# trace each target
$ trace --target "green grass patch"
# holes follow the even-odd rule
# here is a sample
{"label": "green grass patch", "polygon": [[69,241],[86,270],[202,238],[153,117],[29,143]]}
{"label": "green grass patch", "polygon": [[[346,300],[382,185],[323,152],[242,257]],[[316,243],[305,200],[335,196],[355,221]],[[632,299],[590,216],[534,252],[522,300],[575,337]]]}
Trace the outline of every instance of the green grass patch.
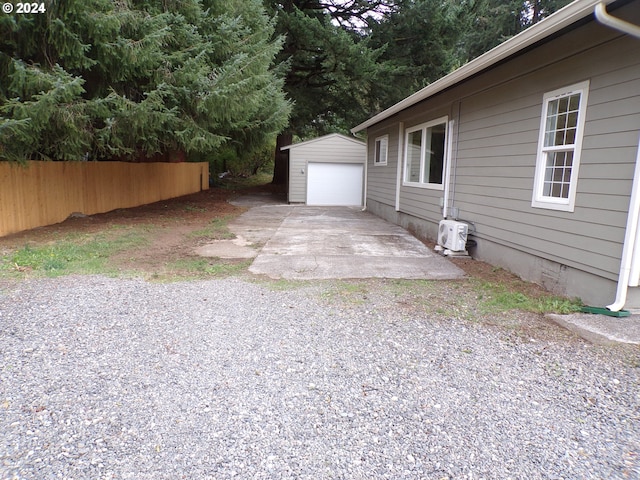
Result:
{"label": "green grass patch", "polygon": [[115,227],[106,232],[93,235],[70,235],[60,240],[43,245],[28,244],[12,252],[6,253],[0,257],[0,277],[11,278],[26,274],[53,277],[72,274],[103,274],[112,275],[117,273],[107,262],[110,256],[130,248],[142,246],[147,242],[147,236],[143,228],[127,229],[120,227]]}
{"label": "green grass patch", "polygon": [[515,290],[506,283],[482,281],[478,279],[471,279],[460,281],[406,280],[390,280],[382,287],[399,301],[411,304],[439,314],[469,317],[476,313],[491,314],[519,310],[537,313],[554,313],[565,314],[579,311],[582,304],[579,299],[570,299],[550,294],[530,295]]}
{"label": "green grass patch", "polygon": [[356,281],[337,281],[321,295],[326,299],[333,302],[337,301],[354,305],[359,305],[365,303],[370,293],[369,285],[365,282]]}
{"label": "green grass patch", "polygon": [[236,238],[236,235],[229,231],[228,222],[236,217],[232,215],[228,215],[223,217],[212,219],[205,228],[191,232],[189,235],[194,238],[206,238],[214,240],[219,240],[232,239]]}
{"label": "green grass patch", "polygon": [[551,295],[529,296],[521,292],[513,291],[509,290],[505,285],[488,282],[479,282],[476,288],[481,309],[486,313],[490,313],[501,312],[511,310],[520,310],[538,313],[551,313],[566,314],[580,311],[582,303],[579,299],[569,299],[562,297]]}
{"label": "green grass patch", "polygon": [[256,278],[252,278],[251,281],[264,287],[272,291],[288,291],[290,290],[304,288],[317,283],[321,280],[314,281],[304,280],[276,279]]}
{"label": "green grass patch", "polygon": [[396,295],[418,295],[433,291],[438,288],[438,281],[421,279],[391,279],[382,287]]}
{"label": "green grass patch", "polygon": [[223,261],[219,259],[195,258],[186,258],[173,261],[166,264],[166,269],[164,272],[155,274],[151,278],[155,280],[174,281],[189,279],[197,279],[213,277],[226,277],[240,274],[245,272],[253,261],[251,260],[239,261]]}

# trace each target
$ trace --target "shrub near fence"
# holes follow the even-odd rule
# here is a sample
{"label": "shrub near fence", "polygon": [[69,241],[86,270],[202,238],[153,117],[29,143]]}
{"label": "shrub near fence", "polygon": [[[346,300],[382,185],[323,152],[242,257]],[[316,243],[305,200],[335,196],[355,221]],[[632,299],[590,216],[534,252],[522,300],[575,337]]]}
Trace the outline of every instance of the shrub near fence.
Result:
{"label": "shrub near fence", "polygon": [[23,165],[7,162],[0,162],[0,236],[63,221],[72,213],[79,212],[87,215],[106,212],[119,208],[128,208],[201,191],[208,188],[208,163],[138,163],[116,162],[44,162],[30,161]]}

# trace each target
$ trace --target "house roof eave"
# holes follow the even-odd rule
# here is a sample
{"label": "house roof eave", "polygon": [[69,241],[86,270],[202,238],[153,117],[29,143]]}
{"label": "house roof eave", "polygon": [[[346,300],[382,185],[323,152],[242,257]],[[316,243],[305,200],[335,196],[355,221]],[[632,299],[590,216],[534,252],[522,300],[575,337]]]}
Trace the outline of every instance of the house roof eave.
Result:
{"label": "house roof eave", "polygon": [[320,141],[326,140],[332,138],[340,138],[357,144],[362,146],[366,146],[366,143],[357,139],[338,133],[334,133],[318,137],[298,143],[288,145],[280,148],[281,151],[293,149],[306,145]]}

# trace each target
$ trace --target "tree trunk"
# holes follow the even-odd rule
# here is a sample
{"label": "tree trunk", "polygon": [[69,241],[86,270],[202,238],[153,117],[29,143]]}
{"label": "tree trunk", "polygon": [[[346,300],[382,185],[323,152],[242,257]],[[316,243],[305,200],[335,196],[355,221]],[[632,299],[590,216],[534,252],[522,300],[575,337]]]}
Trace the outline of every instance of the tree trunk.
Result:
{"label": "tree trunk", "polygon": [[274,159],[274,172],[272,184],[277,185],[286,185],[288,182],[289,160],[289,150],[282,151],[281,147],[287,146],[291,144],[293,135],[289,132],[285,132],[278,135],[276,143],[276,149]]}

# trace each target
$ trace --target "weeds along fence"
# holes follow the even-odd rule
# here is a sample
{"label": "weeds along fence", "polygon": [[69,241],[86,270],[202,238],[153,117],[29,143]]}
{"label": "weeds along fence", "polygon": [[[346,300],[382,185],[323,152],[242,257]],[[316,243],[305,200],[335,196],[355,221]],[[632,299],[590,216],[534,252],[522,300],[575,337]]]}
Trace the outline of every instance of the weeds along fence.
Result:
{"label": "weeds along fence", "polygon": [[0,236],[63,221],[76,211],[87,215],[105,212],[120,208],[128,208],[201,191],[209,187],[207,162],[191,163],[138,163],[116,162],[46,162],[32,161],[21,164],[1,161],[0,166]]}

